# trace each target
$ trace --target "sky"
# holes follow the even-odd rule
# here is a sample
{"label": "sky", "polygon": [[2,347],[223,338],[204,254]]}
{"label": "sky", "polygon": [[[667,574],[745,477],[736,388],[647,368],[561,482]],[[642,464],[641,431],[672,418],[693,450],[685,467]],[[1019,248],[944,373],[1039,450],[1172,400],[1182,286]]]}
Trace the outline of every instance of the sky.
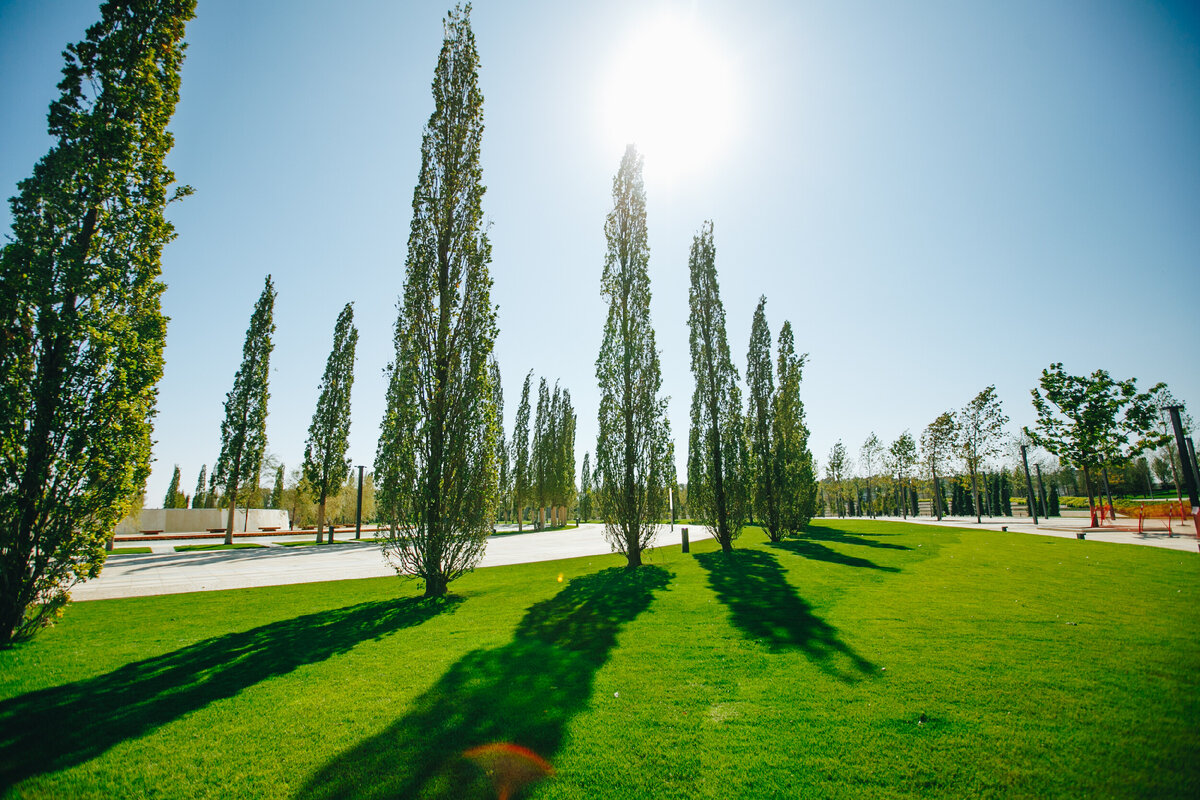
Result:
{"label": "sky", "polygon": [[[1200,11],[1189,3],[1023,0],[1002,3],[922,2],[533,2],[477,0],[471,16],[480,56],[485,125],[482,160],[507,429],[510,433],[527,371],[570,389],[578,416],[577,459],[594,450],[599,397],[594,368],[607,309],[599,293],[612,181],[627,141],[645,152],[652,306],[680,478],[684,481],[691,376],[687,323],[688,251],[703,221],[714,220],[718,273],[735,364],[744,378],[751,317],[761,295],[773,336],[790,319],[799,351],[809,353],[802,389],[812,450],[821,465],[839,438],[853,454],[873,430],[887,443],[995,384],[1014,432],[1034,419],[1029,392],[1053,361],[1078,375],[1101,369],[1146,386],[1162,380],[1194,410],[1200,404],[1200,29]],[[168,210],[179,237],[163,251],[164,311],[170,318],[146,504],[160,504],[176,463],[190,494],[201,466],[216,460],[223,401],[238,366],[249,314],[269,272],[278,290],[267,447],[290,470],[299,466],[337,314],[351,300],[360,332],[349,458],[370,468],[374,459],[404,265],[422,128],[433,109],[430,91],[447,5],[423,1],[201,0],[191,23],[169,166],[197,192]],[[62,69],[61,51],[99,17],[97,0],[0,0],[0,189],[7,198],[50,146],[44,120]],[[8,205],[0,209],[0,233],[8,235]]]}

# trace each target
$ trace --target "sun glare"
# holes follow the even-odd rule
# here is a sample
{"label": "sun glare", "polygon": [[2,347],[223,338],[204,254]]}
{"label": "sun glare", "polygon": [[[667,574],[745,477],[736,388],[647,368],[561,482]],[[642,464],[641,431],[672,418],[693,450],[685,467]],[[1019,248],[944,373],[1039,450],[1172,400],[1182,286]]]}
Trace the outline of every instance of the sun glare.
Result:
{"label": "sun glare", "polygon": [[607,143],[615,148],[633,142],[645,156],[646,175],[668,180],[709,167],[731,139],[735,117],[732,67],[726,53],[692,19],[680,16],[662,16],[635,30],[614,57],[605,74],[602,113]]}

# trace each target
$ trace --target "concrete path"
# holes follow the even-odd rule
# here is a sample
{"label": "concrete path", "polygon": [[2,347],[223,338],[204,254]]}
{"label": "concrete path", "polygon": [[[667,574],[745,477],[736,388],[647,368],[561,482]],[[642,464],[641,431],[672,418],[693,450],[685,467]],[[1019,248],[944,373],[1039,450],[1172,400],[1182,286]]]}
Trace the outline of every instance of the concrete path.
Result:
{"label": "concrete path", "polygon": [[[174,544],[196,544],[188,541],[150,543],[153,553],[110,556],[99,578],[78,585],[71,593],[73,601],[203,591],[396,575],[395,570],[384,560],[379,544],[355,541],[339,533],[336,538],[344,543],[331,546],[291,547],[278,546],[281,541],[313,540],[314,532],[287,536],[239,538],[238,542],[266,544],[265,548],[175,553]],[[497,566],[611,553],[600,524],[585,524],[576,529],[492,536],[480,566]],[[680,543],[680,525],[673,531],[665,525],[655,539],[655,547]],[[688,526],[692,542],[709,537],[701,526]]]}

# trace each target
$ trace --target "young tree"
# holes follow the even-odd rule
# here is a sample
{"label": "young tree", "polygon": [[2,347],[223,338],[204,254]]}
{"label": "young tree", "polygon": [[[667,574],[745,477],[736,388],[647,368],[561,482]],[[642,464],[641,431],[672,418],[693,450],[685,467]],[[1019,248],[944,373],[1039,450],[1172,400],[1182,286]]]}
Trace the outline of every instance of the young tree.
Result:
{"label": "young tree", "polygon": [[1054,363],[1042,372],[1040,380],[1041,392],[1036,388],[1031,391],[1037,416],[1036,429],[1028,431],[1033,442],[1059,457],[1062,463],[1082,469],[1094,526],[1096,518],[1092,479],[1093,471],[1126,454],[1131,446],[1136,451],[1159,445],[1163,439],[1155,429],[1154,395],[1165,387],[1160,383],[1145,393],[1137,393],[1135,378],[1117,382],[1104,370],[1097,370],[1090,376],[1074,376],[1066,373],[1061,363]]}
{"label": "young tree", "polygon": [[601,289],[609,307],[596,369],[600,392],[596,470],[600,514],[604,519],[606,536],[615,550],[624,554],[630,567],[641,566],[641,553],[654,536],[665,506],[670,438],[665,399],[658,396],[661,385],[659,356],[650,319],[649,253],[641,157],[633,145],[628,146],[613,182],[613,207],[604,224],[607,247]]}
{"label": "young tree", "polygon": [[753,316],[747,367],[748,407],[746,425],[750,448],[750,482],[753,501],[752,516],[765,528],[771,541],[779,541],[783,535],[776,483],[775,459],[772,450],[774,415],[773,401],[775,392],[771,350],[771,336],[765,316],[766,296],[761,296]]}
{"label": "young tree", "polygon": [[[351,468],[350,460],[347,456],[351,418],[351,395],[354,378],[354,366],[358,333],[353,321],[353,304],[347,303],[336,320],[332,346],[319,388],[319,395],[305,445],[304,459],[302,468],[317,505],[317,543],[322,542],[327,499],[340,491]],[[332,532],[328,538],[332,544]]]}
{"label": "young tree", "polygon": [[531,494],[533,471],[529,448],[530,428],[529,424],[530,414],[530,392],[533,373],[531,369],[525,379],[516,416],[512,447],[514,476],[513,485],[513,501],[516,511],[519,531],[523,530],[524,508]]}
{"label": "young tree", "polygon": [[829,481],[835,494],[835,503],[838,516],[842,517],[846,516],[846,509],[844,493],[844,482],[848,477],[848,455],[845,447],[840,438],[830,450],[826,466],[826,480]]}
{"label": "young tree", "polygon": [[559,507],[559,525],[565,525],[567,513],[575,498],[575,434],[577,422],[569,390],[563,389],[557,403],[555,489],[555,501]]}
{"label": "young tree", "polygon": [[688,480],[693,512],[698,522],[705,525],[726,553],[731,552],[733,540],[740,535],[745,520],[748,490],[745,466],[742,462],[742,437],[743,425],[738,374],[732,363],[726,335],[725,313],[720,297],[715,265],[715,250],[711,221],[705,223],[693,240],[689,261],[691,281],[689,295],[689,316],[691,368],[695,384],[691,407],[691,427],[689,438]]}
{"label": "young tree", "polygon": [[1003,441],[1003,430],[1009,419],[1002,411],[1000,400],[996,395],[994,386],[988,386],[982,391],[965,407],[958,412],[956,419],[959,435],[957,444],[959,453],[970,474],[975,516],[980,524],[982,513],[978,480],[978,472],[986,460],[999,454]]}
{"label": "young tree", "polygon": [[213,482],[224,489],[223,494],[229,506],[225,543],[231,545],[237,504],[257,493],[261,466],[266,447],[266,423],[268,398],[269,359],[273,348],[272,335],[274,331],[273,308],[276,294],[269,274],[262,292],[251,315],[243,349],[243,361],[235,374],[233,389],[226,395],[224,419],[221,426],[221,453],[214,467]]}
{"label": "young tree", "polygon": [[[166,321],[161,312],[160,253],[175,231],[163,214],[174,175],[164,164],[174,139],[166,128],[178,100],[185,25],[194,12],[194,0],[168,0],[155,4],[112,0],[101,5],[101,21],[89,28],[84,41],[67,47],[59,98],[50,105],[49,130],[53,143],[11,200],[11,235],[0,251],[0,644],[30,636],[59,613],[73,584],[100,574],[108,536],[142,491],[150,470],[151,426],[162,369]],[[191,192],[180,186],[170,200]]]}
{"label": "young tree", "polygon": [[921,448],[925,467],[929,470],[933,486],[934,512],[940,521],[946,512],[939,475],[951,462],[954,456],[958,439],[958,426],[953,414],[948,411],[941,414],[926,427],[921,437]]}
{"label": "young tree", "polygon": [[916,443],[909,431],[905,430],[890,446],[888,451],[890,470],[895,477],[902,497],[901,506],[903,514],[907,516],[908,505],[906,496],[910,485],[912,470],[917,462],[917,450]]}
{"label": "young tree", "polygon": [[796,355],[791,321],[785,321],[778,337],[778,389],[773,400],[772,453],[773,487],[778,503],[781,535],[795,535],[803,531],[815,513],[817,488],[813,458],[808,446],[809,432],[804,420],[804,410],[800,395],[803,367],[808,354]]}
{"label": "young tree", "polygon": [[584,521],[589,521],[592,517],[592,493],[590,459],[590,454],[585,451],[581,472],[579,507],[580,518]]}
{"label": "young tree", "polygon": [[197,481],[192,499],[191,508],[196,509],[205,508],[207,501],[207,494],[206,490],[207,478],[207,465],[202,465]]}
{"label": "young tree", "polygon": [[174,467],[173,475],[164,499],[163,504],[163,509],[173,509],[178,507],[180,491],[181,472],[177,463]]}
{"label": "young tree", "polygon": [[552,429],[551,398],[545,378],[540,379],[531,448],[531,466],[532,478],[531,495],[537,506],[535,525],[539,531],[546,526],[545,511],[551,494],[550,485],[552,469],[551,462],[553,433]]}
{"label": "young tree", "polygon": [[877,435],[873,431],[864,442],[860,449],[860,461],[866,474],[866,503],[869,515],[873,518],[875,517],[875,503],[872,496],[873,481],[876,470],[880,464],[883,452],[883,446]]}
{"label": "young tree", "polygon": [[420,175],[414,193],[404,292],[395,328],[395,356],[389,380],[388,402],[376,463],[378,502],[391,513],[396,529],[380,539],[385,555],[401,573],[422,578],[427,598],[444,596],[449,582],[475,567],[483,553],[494,522],[498,477],[496,453],[498,426],[489,364],[497,331],[495,311],[490,298],[490,244],[483,225],[480,149],[483,130],[483,100],[478,81],[478,55],[467,8],[449,12],[432,88],[436,106],[422,134]]}

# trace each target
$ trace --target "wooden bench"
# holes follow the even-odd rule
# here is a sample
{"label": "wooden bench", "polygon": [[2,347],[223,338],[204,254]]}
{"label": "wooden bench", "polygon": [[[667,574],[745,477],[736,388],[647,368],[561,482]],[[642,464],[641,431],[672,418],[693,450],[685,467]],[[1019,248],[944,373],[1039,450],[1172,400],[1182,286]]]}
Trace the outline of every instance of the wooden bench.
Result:
{"label": "wooden bench", "polygon": [[221,528],[211,528],[207,529],[208,533],[225,533],[227,529],[223,527]]}
{"label": "wooden bench", "polygon": [[259,527],[259,531],[264,532],[275,532],[281,529],[277,526],[273,527]]}
{"label": "wooden bench", "polygon": [[141,530],[140,533],[146,535],[154,535],[161,534],[164,532],[161,530]]}

